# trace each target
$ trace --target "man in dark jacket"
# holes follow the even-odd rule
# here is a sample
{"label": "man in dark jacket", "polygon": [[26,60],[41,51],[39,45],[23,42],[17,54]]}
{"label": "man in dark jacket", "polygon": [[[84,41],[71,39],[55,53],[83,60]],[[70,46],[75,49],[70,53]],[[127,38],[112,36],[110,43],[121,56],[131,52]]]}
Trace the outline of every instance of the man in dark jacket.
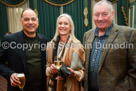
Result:
{"label": "man in dark jacket", "polygon": [[20,21],[23,27],[23,30],[19,32],[12,34],[3,36],[2,45],[0,48],[0,74],[7,79],[8,83],[8,87],[7,90],[10,91],[21,91],[21,89],[17,86],[21,83],[18,77],[16,76],[20,73],[24,73],[26,78],[26,83],[24,89],[24,91],[45,91],[46,87],[45,67],[46,59],[46,52],[45,52],[47,41],[47,37],[46,39],[43,35],[36,33],[36,31],[39,25],[37,14],[31,9],[28,8],[22,12],[21,19]]}

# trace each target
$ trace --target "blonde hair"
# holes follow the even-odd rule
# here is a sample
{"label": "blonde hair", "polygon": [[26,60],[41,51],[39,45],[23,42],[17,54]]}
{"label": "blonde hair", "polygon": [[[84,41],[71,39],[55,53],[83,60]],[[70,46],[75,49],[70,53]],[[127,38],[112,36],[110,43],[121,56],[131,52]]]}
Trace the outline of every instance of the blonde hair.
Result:
{"label": "blonde hair", "polygon": [[59,35],[58,28],[58,24],[59,20],[61,17],[65,17],[69,20],[71,28],[70,33],[71,38],[72,37],[73,42],[79,42],[79,40],[75,37],[74,32],[74,24],[72,19],[71,16],[65,13],[63,14],[62,14],[57,18],[56,27],[56,32],[53,38],[53,40],[56,40],[58,35]]}

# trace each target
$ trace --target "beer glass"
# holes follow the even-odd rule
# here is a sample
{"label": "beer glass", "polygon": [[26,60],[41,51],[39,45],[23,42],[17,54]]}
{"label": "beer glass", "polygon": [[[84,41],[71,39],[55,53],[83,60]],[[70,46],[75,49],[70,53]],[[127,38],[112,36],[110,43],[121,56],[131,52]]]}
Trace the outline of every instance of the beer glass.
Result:
{"label": "beer glass", "polygon": [[19,73],[17,76],[19,79],[21,83],[21,84],[18,85],[19,88],[23,91],[23,87],[24,89],[26,79],[25,78],[25,74],[23,73]]}

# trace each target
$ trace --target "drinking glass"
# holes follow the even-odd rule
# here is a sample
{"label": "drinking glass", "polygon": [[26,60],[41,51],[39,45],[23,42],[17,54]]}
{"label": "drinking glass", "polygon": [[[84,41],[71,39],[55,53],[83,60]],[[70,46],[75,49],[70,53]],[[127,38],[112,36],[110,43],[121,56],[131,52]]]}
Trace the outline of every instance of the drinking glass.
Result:
{"label": "drinking glass", "polygon": [[21,83],[21,84],[18,85],[19,88],[23,91],[23,89],[25,85],[26,79],[25,78],[25,74],[23,73],[19,73],[17,76],[19,79]]}
{"label": "drinking glass", "polygon": [[54,63],[57,69],[61,69],[60,68],[62,65],[63,61],[57,60],[58,61],[54,61]]}
{"label": "drinking glass", "polygon": [[[58,70],[59,70],[63,63],[64,62],[60,59],[56,59],[58,58],[56,56],[54,59],[54,64]],[[59,72],[58,75],[59,77]],[[56,78],[57,80],[57,77]]]}

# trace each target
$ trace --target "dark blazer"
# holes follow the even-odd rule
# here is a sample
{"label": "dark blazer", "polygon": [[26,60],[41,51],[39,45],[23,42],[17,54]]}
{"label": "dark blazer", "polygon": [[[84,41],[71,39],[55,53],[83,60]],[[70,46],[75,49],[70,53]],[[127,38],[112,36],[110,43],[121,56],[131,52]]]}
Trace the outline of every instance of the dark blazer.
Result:
{"label": "dark blazer", "polygon": [[[119,26],[114,24],[110,34],[107,40],[106,44],[109,45],[107,44],[117,45],[125,43],[126,44],[132,44],[133,46],[125,48],[126,47],[122,48],[124,46],[117,48],[118,47],[112,48],[107,48],[103,49],[103,52],[100,64],[98,71],[98,76],[97,74],[98,81],[98,85],[99,91],[136,91],[136,30],[133,29],[128,27],[123,26]],[[89,88],[88,76],[89,74],[89,62],[91,49],[93,41],[95,36],[94,33],[95,29],[92,29],[84,34],[84,38],[85,54],[86,63],[85,64],[85,72],[84,87],[85,91],[90,91]],[[90,47],[89,45],[90,43]]]}
{"label": "dark blazer", "polygon": [[[25,43],[24,42],[24,35],[22,30],[21,32],[19,32],[12,34],[4,36],[3,40],[2,41],[2,46],[0,48],[0,74],[6,78],[8,82],[8,91],[19,91],[21,90],[17,87],[12,87],[10,84],[10,77],[12,73],[25,73],[27,79],[27,72],[26,74],[27,69],[26,62],[26,56],[25,51],[26,50],[22,49],[21,44]],[[45,54],[46,55],[45,49],[41,48],[42,65],[43,81],[44,85],[43,83],[44,88],[46,86],[45,69],[46,58]],[[41,45],[41,43],[47,44],[47,38],[46,38],[42,35],[37,33],[38,39]]]}

